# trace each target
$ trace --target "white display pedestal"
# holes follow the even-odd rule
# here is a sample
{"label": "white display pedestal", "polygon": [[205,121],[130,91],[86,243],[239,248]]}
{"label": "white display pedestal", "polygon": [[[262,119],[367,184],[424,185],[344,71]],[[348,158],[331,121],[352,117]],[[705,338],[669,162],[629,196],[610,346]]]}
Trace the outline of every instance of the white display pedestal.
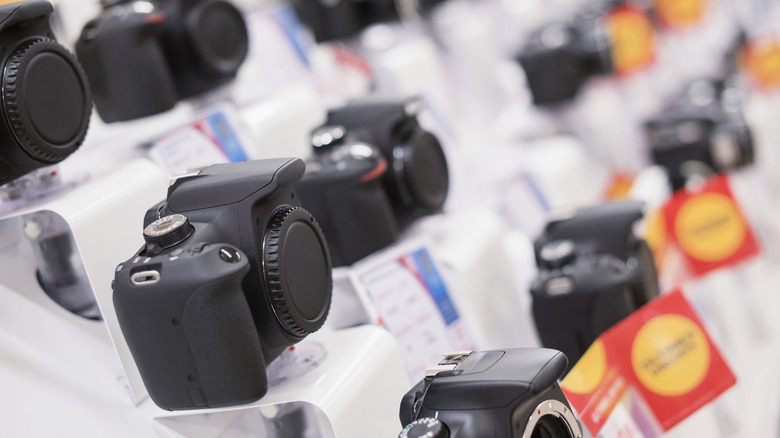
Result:
{"label": "white display pedestal", "polygon": [[[218,409],[170,412],[159,409],[149,399],[138,407],[155,420],[155,428],[162,437],[179,437],[196,438],[252,436],[275,436],[274,418],[291,409],[302,409],[316,427],[310,427],[304,436],[319,437],[357,438],[395,436],[402,428],[398,415],[401,398],[412,385],[407,378],[396,342],[385,330],[374,326],[364,326],[354,328],[313,334],[299,344],[302,348],[308,343],[320,343],[327,352],[323,362],[303,376],[270,388],[268,394],[258,402],[247,405]],[[278,434],[292,438],[301,436]]]}

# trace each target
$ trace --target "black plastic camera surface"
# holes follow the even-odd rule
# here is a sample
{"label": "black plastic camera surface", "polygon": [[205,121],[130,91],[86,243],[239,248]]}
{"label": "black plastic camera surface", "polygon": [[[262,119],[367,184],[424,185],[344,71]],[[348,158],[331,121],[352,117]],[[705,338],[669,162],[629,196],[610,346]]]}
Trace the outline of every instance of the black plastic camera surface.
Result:
{"label": "black plastic camera surface", "polygon": [[317,42],[324,42],[348,38],[356,35],[365,28],[378,23],[397,20],[402,16],[398,9],[399,3],[405,2],[413,7],[417,8],[417,13],[423,13],[444,0],[419,0],[413,1],[401,0],[294,0],[293,5],[297,16],[313,33]]}
{"label": "black plastic camera surface", "polygon": [[55,41],[49,21],[54,7],[47,1],[28,1],[0,6],[0,62],[2,66],[2,113],[0,129],[0,185],[39,168],[60,162],[78,149],[86,136],[92,107],[92,102],[87,79],[79,63],[73,55]]}
{"label": "black plastic camera surface", "polygon": [[[258,399],[265,393],[265,366],[285,350],[322,326],[330,308],[332,283],[330,258],[324,237],[314,217],[301,207],[292,187],[305,171],[301,159],[270,159],[239,163],[212,165],[192,174],[178,177],[169,188],[167,199],[148,211],[144,220],[146,245],[117,272],[114,288],[114,298],[120,325],[149,392],[155,402],[165,409],[184,409],[232,405]],[[166,328],[175,318],[189,332],[165,339],[138,322],[141,314]],[[158,288],[160,283],[166,287],[159,292],[169,296],[145,300],[138,298],[137,289]],[[195,297],[195,287],[207,291]],[[176,271],[186,258],[189,265]],[[193,352],[192,356],[182,355],[186,348]],[[199,393],[191,389],[200,381]],[[170,356],[160,356],[161,351],[169,351]],[[223,338],[215,339],[221,333],[230,333]]]}
{"label": "black plastic camera surface", "polygon": [[431,436],[446,438],[517,438],[526,437],[581,438],[582,431],[557,381],[567,368],[567,359],[564,354],[554,350],[537,348],[519,348],[513,349],[445,354],[442,362],[426,371],[426,376],[403,397],[400,407],[400,421],[405,428],[399,437]]}
{"label": "black plastic camera surface", "polygon": [[135,119],[159,113],[172,108],[178,100],[192,97],[227,83],[235,77],[248,52],[248,32],[242,13],[228,0],[161,0],[160,2],[130,1],[107,3],[102,14],[85,25],[76,46],[76,52],[90,80],[97,110],[102,120],[107,123]]}
{"label": "black plastic camera surface", "polygon": [[170,410],[227,406],[257,400],[265,394],[267,387],[263,352],[242,287],[242,281],[250,269],[248,259],[236,248],[226,244],[195,243],[181,246],[177,251],[150,257],[136,255],[118,267],[114,287],[114,301],[121,327],[151,398],[160,407]]}
{"label": "black plastic camera surface", "polygon": [[516,57],[526,73],[528,85],[535,105],[556,105],[572,100],[586,81],[593,76],[611,74],[613,70],[611,47],[607,34],[603,11],[589,11],[578,16],[570,23],[553,23],[546,25],[532,33],[524,50]]}
{"label": "black plastic camera surface", "polygon": [[376,147],[386,159],[388,164],[387,169],[382,176],[383,185],[392,204],[400,229],[404,229],[420,217],[441,212],[449,190],[449,173],[445,154],[436,136],[421,127],[416,117],[422,106],[422,101],[417,99],[397,100],[377,100],[367,99],[354,101],[343,107],[330,111],[326,124],[344,126],[351,136],[356,140]]}
{"label": "black plastic camera surface", "polygon": [[633,226],[643,215],[643,204],[628,201],[612,203],[581,209],[572,217],[549,223],[542,234],[534,243],[539,274],[531,286],[532,308],[538,333],[543,346],[563,351],[574,365],[600,334],[658,295],[659,289],[654,261],[647,243],[633,233]]}
{"label": "black plastic camera surface", "polygon": [[645,126],[650,144],[654,162],[666,169],[673,191],[683,188],[688,180],[696,176],[706,177],[713,173],[721,173],[750,164],[754,162],[754,151],[752,135],[743,115],[740,99],[740,90],[727,80],[698,80],[689,85],[680,98],[667,107],[660,116],[647,122]]}
{"label": "black plastic camera surface", "polygon": [[313,136],[314,154],[307,162],[307,171],[295,186],[295,190],[304,206],[316,216],[327,240],[333,266],[350,265],[370,254],[393,243],[400,234],[399,226],[394,216],[391,203],[382,184],[382,177],[388,167],[386,158],[374,147],[363,143],[355,142],[348,138],[345,128],[338,126],[328,126],[316,130]]}

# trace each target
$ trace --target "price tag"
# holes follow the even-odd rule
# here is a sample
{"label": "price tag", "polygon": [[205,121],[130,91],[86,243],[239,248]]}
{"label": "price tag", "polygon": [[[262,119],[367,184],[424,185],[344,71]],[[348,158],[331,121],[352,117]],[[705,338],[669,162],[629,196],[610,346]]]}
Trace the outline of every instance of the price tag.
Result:
{"label": "price tag", "polygon": [[635,177],[629,173],[623,172],[614,172],[611,177],[606,189],[604,197],[608,200],[622,200],[629,199],[630,195],[630,191],[633,185]]}
{"label": "price tag", "polygon": [[780,85],[780,42],[773,38],[762,38],[750,42],[741,50],[739,59],[741,68],[745,71],[750,78],[753,84],[762,89],[769,89],[774,88]]}
{"label": "price tag", "polygon": [[246,161],[248,159],[234,123],[227,110],[223,109],[214,112],[198,120],[180,128],[168,134],[153,142],[149,152],[151,157],[168,171],[169,175],[178,175],[186,173],[190,169],[221,163]]}
{"label": "price tag", "polygon": [[704,18],[707,8],[707,4],[706,0],[655,0],[654,5],[659,18],[663,25],[670,29],[681,29],[701,23]]}
{"label": "price tag", "polygon": [[428,250],[423,246],[396,257],[381,258],[369,265],[358,267],[357,281],[360,289],[364,290],[373,304],[382,324],[398,340],[410,377],[416,381],[423,377],[426,368],[437,363],[444,352],[474,349],[474,345],[466,332],[459,314],[435,263]]}
{"label": "price tag", "polygon": [[605,427],[620,397],[631,387],[637,392],[662,429],[666,431],[714,399],[736,383],[736,379],[698,317],[679,290],[657,298],[601,335],[562,382],[562,386],[574,408],[580,413],[586,427],[595,435]]}
{"label": "price tag", "polygon": [[749,224],[743,214],[730,189],[728,176],[722,175],[711,179],[699,190],[694,193],[679,190],[663,208],[667,232],[672,237],[683,254],[689,269],[694,276],[702,276],[715,269],[734,265],[760,254],[758,242]]}
{"label": "price tag", "polygon": [[622,5],[613,9],[607,16],[608,33],[612,44],[612,56],[615,72],[620,75],[627,75],[647,67],[654,61],[656,54],[656,40],[653,25],[645,11],[637,7],[629,5]]}

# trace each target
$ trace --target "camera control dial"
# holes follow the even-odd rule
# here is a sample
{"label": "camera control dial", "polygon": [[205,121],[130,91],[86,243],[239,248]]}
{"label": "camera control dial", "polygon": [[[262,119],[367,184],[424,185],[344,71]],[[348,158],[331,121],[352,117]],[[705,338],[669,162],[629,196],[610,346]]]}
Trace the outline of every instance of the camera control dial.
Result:
{"label": "camera control dial", "polygon": [[400,433],[398,438],[449,438],[451,435],[448,427],[442,422],[435,418],[423,417],[407,425],[401,433]]}
{"label": "camera control dial", "polygon": [[164,248],[175,246],[188,238],[193,233],[194,229],[186,216],[179,214],[173,214],[156,220],[148,225],[143,232],[144,239],[149,244],[154,244]]}
{"label": "camera control dial", "polygon": [[303,208],[286,206],[278,209],[272,217],[267,226],[263,237],[262,270],[265,287],[269,295],[273,310],[279,322],[287,332],[294,336],[303,337],[317,330],[323,325],[330,308],[332,290],[331,263],[328,249],[323,233],[312,215]]}
{"label": "camera control dial", "polygon": [[544,245],[540,252],[540,259],[548,268],[553,269],[560,268],[569,263],[575,258],[575,246],[574,242],[568,239],[562,239],[550,242]]}

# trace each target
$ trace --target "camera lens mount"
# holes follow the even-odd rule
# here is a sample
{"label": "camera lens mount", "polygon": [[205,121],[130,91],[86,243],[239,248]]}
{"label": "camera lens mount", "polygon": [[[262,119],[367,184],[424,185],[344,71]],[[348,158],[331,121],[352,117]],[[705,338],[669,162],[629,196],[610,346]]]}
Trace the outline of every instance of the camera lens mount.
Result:
{"label": "camera lens mount", "polygon": [[523,433],[522,437],[541,438],[582,438],[582,432],[579,424],[571,410],[563,402],[553,399],[549,399],[544,401],[537,406],[529,418]]}
{"label": "camera lens mount", "polygon": [[303,337],[319,329],[323,324],[330,308],[332,288],[331,263],[328,249],[323,233],[312,215],[303,208],[285,206],[278,209],[273,215],[267,226],[263,237],[262,270],[265,287],[277,319],[286,331],[295,337]]}
{"label": "camera lens mount", "polygon": [[4,70],[2,80],[2,102],[10,128],[22,148],[34,158],[47,163],[56,163],[67,157],[79,147],[85,138],[91,112],[92,102],[85,74],[75,57],[59,44],[52,40],[41,38],[22,43],[14,48]]}

